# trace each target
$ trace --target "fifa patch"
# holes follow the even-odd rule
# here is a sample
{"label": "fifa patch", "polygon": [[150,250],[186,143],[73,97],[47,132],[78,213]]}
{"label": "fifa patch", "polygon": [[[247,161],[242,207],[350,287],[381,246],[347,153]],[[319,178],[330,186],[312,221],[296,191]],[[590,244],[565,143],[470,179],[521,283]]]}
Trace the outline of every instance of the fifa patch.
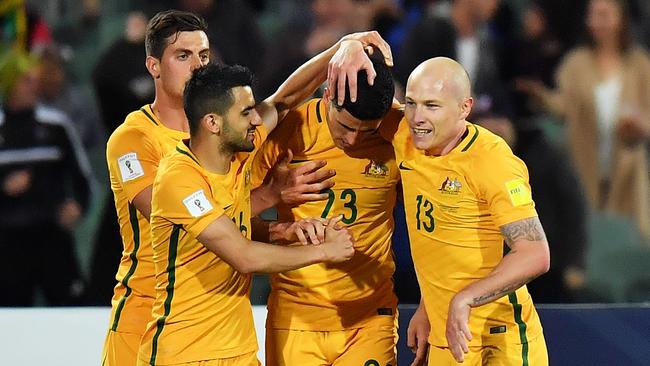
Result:
{"label": "fifa patch", "polygon": [[144,175],[144,171],[139,161],[135,152],[131,152],[124,155],[118,158],[117,162],[119,167],[122,180],[123,183],[140,177]]}
{"label": "fifa patch", "polygon": [[441,184],[439,191],[444,194],[457,195],[459,194],[462,187],[462,185],[460,181],[456,178],[452,178],[446,177],[445,181]]}
{"label": "fifa patch", "polygon": [[205,195],[203,190],[199,190],[186,197],[183,201],[183,203],[193,217],[199,217],[205,214],[213,209],[213,207]]}
{"label": "fifa patch", "polygon": [[388,176],[389,169],[385,163],[380,161],[371,160],[364,168],[363,174],[367,177],[378,178],[382,178]]}
{"label": "fifa patch", "polygon": [[530,191],[527,187],[525,181],[522,179],[515,179],[505,183],[511,202],[513,206],[520,206],[528,204],[532,202],[532,195]]}

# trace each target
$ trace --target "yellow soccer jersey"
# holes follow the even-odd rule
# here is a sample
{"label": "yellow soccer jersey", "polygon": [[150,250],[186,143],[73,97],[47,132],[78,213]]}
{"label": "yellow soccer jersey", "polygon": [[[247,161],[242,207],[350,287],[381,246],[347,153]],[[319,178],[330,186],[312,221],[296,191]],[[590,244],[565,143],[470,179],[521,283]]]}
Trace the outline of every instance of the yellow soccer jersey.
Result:
{"label": "yellow soccer jersey", "polygon": [[[447,346],[445,333],[448,305],[454,295],[469,284],[487,276],[503,258],[505,245],[499,227],[518,220],[537,216],[528,181],[528,172],[524,163],[514,155],[503,140],[487,130],[473,124],[467,123],[467,133],[458,146],[445,156],[428,156],[413,146],[407,122],[403,120],[392,140],[402,179],[407,223],[413,258],[426,309],[431,323],[430,343],[437,346]],[[469,345],[475,346],[506,343],[522,343],[539,335],[542,330],[540,322],[528,291],[525,286],[513,293],[488,304],[472,309],[469,323],[473,338]]]}
{"label": "yellow soccer jersey", "polygon": [[150,228],[149,222],[135,207],[132,202],[136,195],[153,183],[159,162],[182,139],[188,137],[187,133],[165,127],[155,116],[149,104],[129,114],[122,125],[115,130],[108,141],[106,154],[111,186],[113,192],[123,246],[122,256],[116,278],[118,282],[114,290],[110,323],[110,330],[142,334],[151,315],[151,307],[155,298],[154,285],[154,266],[152,256]]}
{"label": "yellow soccer jersey", "polygon": [[[395,267],[392,253],[391,240],[394,225],[392,213],[396,197],[396,187],[399,177],[392,146],[376,134],[369,137],[353,150],[347,153],[335,146],[327,125],[324,100],[314,99],[288,114],[263,145],[253,164],[254,179],[257,183],[277,159],[279,154],[289,148],[294,154],[293,166],[316,160],[327,160],[326,168],[336,170],[335,185],[329,192],[329,200],[306,203],[292,209],[282,205],[278,206],[279,220],[292,221],[308,217],[330,217],[343,214],[342,224],[350,230],[356,242],[355,247],[356,253],[350,261],[339,264],[317,264],[271,276],[272,289],[268,302],[267,327],[278,329],[311,330],[325,331],[360,328],[375,315],[395,315],[397,300],[393,292],[393,275]],[[401,114],[392,111],[388,118],[401,119]]]}
{"label": "yellow soccer jersey", "polygon": [[[162,161],[153,188],[151,221],[154,258],[156,270],[156,298],[152,312],[153,316],[143,336],[140,348],[140,359],[154,364],[172,364],[233,357],[257,351],[257,343],[249,297],[250,275],[241,274],[198,241],[197,237],[209,224],[222,215],[226,215],[232,219],[245,237],[250,238],[251,201],[250,154],[244,153],[236,155],[228,174],[222,175],[211,173],[203,169],[187,146],[187,141],[181,141],[175,151]],[[264,127],[259,127],[256,136],[257,146],[265,135]]]}

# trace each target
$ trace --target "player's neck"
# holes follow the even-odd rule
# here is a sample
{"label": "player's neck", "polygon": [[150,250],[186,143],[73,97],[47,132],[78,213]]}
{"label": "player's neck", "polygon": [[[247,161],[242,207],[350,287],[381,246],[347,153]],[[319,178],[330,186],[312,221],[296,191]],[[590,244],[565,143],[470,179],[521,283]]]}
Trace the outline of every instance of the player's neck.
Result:
{"label": "player's neck", "polygon": [[465,135],[467,128],[464,120],[462,124],[463,125],[459,124],[456,132],[454,136],[448,142],[448,143],[439,148],[426,151],[426,155],[433,156],[443,156],[449,154],[453,149],[459,145]]}
{"label": "player's neck", "polygon": [[157,95],[151,106],[154,113],[163,125],[171,129],[186,132],[190,131],[186,115],[185,114],[182,101],[176,101],[164,94],[162,95]]}
{"label": "player's neck", "polygon": [[[219,145],[207,139],[197,137],[190,140],[190,148],[192,152],[197,158],[203,168],[212,173],[223,175],[228,174],[234,154],[231,152],[225,151]],[[219,151],[215,151],[215,146],[219,146],[217,149]]]}

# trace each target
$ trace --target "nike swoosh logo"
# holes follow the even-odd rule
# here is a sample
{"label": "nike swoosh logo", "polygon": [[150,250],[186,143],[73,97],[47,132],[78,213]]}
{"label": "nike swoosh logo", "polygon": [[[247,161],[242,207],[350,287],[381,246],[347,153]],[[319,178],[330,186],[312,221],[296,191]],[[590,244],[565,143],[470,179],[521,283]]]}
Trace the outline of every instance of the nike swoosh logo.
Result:
{"label": "nike swoosh logo", "polygon": [[231,204],[229,205],[228,205],[224,207],[223,208],[224,211],[228,210],[228,209],[234,205]]}
{"label": "nike swoosh logo", "polygon": [[413,170],[413,168],[410,168],[404,165],[404,162],[402,161],[399,166],[399,169],[402,170]]}

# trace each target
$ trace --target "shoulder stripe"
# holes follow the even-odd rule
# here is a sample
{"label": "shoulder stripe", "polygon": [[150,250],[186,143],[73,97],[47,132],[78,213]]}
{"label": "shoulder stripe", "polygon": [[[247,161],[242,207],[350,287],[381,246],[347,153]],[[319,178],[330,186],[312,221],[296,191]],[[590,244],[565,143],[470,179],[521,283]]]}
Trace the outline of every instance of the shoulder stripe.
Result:
{"label": "shoulder stripe", "polygon": [[176,150],[176,151],[189,157],[195,162],[200,165],[200,164],[192,155],[187,152],[183,150],[181,150],[177,145]]}
{"label": "shoulder stripe", "polygon": [[518,326],[520,341],[522,345],[522,366],[529,366],[528,355],[528,343],[526,333],[527,326],[522,317],[522,305],[518,303],[516,291],[509,294],[508,298],[513,307],[515,321]]}
{"label": "shoulder stripe", "polygon": [[126,292],[120,300],[116,309],[113,323],[111,327],[111,331],[116,331],[123,308],[127,299],[133,291],[128,284],[129,281],[136,269],[138,264],[137,254],[140,244],[140,234],[139,225],[137,217],[137,210],[133,204],[129,202],[128,206],[129,210],[129,218],[133,234],[133,238],[134,246],[133,250],[129,256],[131,263],[129,270],[122,281],[122,283],[126,288]]}
{"label": "shoulder stripe", "polygon": [[475,131],[472,137],[465,147],[462,150],[462,152],[464,152],[468,150],[475,141],[477,138],[479,134],[479,132],[478,128],[474,125],[471,126],[475,129]]}
{"label": "shoulder stripe", "polygon": [[144,107],[140,108],[140,109],[145,115],[154,125],[158,125],[158,124],[155,120],[152,115],[148,113]]}
{"label": "shoulder stripe", "polygon": [[152,341],[152,352],[150,362],[151,365],[155,365],[158,341],[165,324],[165,322],[171,311],[171,303],[174,295],[175,277],[175,263],[177,255],[179,236],[181,225],[175,224],[170,235],[167,271],[168,277],[168,284],[166,288],[167,295],[164,304],[164,315],[157,319],[157,329]]}
{"label": "shoulder stripe", "polygon": [[320,111],[320,105],[322,101],[322,99],[320,99],[316,104],[316,114],[318,122],[319,123],[323,122],[322,121],[322,117]]}

